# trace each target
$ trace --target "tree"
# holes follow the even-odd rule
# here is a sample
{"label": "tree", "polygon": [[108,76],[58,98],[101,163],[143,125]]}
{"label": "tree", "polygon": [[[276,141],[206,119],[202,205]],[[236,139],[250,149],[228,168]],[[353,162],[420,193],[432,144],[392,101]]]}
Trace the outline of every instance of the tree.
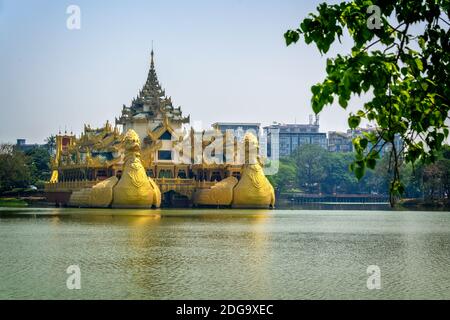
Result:
{"label": "tree", "polygon": [[404,197],[412,198],[423,198],[423,170],[424,166],[420,164],[414,166],[410,163],[404,165],[401,169],[401,173],[402,181],[405,187]]}
{"label": "tree", "polygon": [[326,165],[328,162],[328,151],[317,145],[307,144],[299,147],[293,154],[293,159],[295,162],[298,169],[297,174],[298,184],[310,193],[317,191],[320,191],[320,187],[322,183],[327,178]]}
{"label": "tree", "polygon": [[328,152],[327,157],[327,163],[325,163],[326,177],[323,182],[321,189],[327,193],[331,194],[334,193],[345,193],[349,192],[354,193],[354,187],[356,180],[349,170],[349,166],[353,158],[353,154],[349,153],[334,153]]}
{"label": "tree", "polygon": [[279,168],[276,175],[267,176],[269,180],[273,186],[277,195],[281,194],[283,192],[293,189],[297,186],[297,168],[294,162],[290,159],[279,159]]}
{"label": "tree", "polygon": [[21,188],[25,187],[29,184],[30,178],[30,171],[27,165],[27,159],[25,155],[20,151],[15,148],[11,145],[6,144],[2,144],[0,147],[0,191],[9,190],[16,188]]}
{"label": "tree", "polygon": [[56,148],[56,136],[54,135],[52,135],[45,139],[47,149],[50,154],[53,154]]}
{"label": "tree", "polygon": [[[356,128],[363,118],[375,122],[379,128],[377,132],[353,139],[356,154],[352,169],[359,180],[363,177],[367,168],[374,168],[379,158],[377,148],[381,145],[390,144],[390,167],[392,168],[389,189],[392,204],[405,191],[400,176],[400,168],[403,158],[408,164],[420,159],[424,164],[433,162],[449,132],[445,121],[448,117],[450,90],[448,83],[450,83],[450,43],[449,18],[450,0],[354,0],[333,4],[320,4],[317,8],[318,13],[311,14],[301,22],[299,28],[287,31],[285,35],[286,45],[296,43],[302,36],[307,44],[314,43],[322,54],[327,53],[336,39],[340,41],[346,29],[355,44],[350,53],[328,59],[326,67],[327,75],[323,82],[312,86],[312,108],[316,114],[337,98],[341,107],[346,108],[352,95],[370,93],[373,97],[354,114],[349,114],[348,123],[350,128]],[[404,143],[400,151],[394,143],[395,135],[400,135]]]}
{"label": "tree", "polygon": [[28,166],[31,176],[31,183],[36,183],[40,181],[44,181],[49,180],[51,174],[50,165],[50,155],[49,150],[45,147],[38,147],[26,151],[25,154],[26,158],[26,162]]}
{"label": "tree", "polygon": [[428,165],[423,168],[423,181],[424,197],[432,200],[437,199],[448,199],[450,195],[450,159],[449,148],[447,145],[439,155],[439,158],[435,163]]}
{"label": "tree", "polygon": [[391,172],[390,163],[390,159],[389,154],[385,154],[380,160],[377,165],[373,170],[369,171],[369,174],[366,174],[367,178],[365,181],[365,186],[369,193],[370,192],[385,195],[389,194],[389,190],[390,170]]}

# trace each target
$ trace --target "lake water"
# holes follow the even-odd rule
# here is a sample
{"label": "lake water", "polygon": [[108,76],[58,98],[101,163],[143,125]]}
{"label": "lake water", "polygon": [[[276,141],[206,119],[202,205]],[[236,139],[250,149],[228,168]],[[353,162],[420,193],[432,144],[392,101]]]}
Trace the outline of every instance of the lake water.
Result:
{"label": "lake water", "polygon": [[[0,299],[262,299],[450,299],[450,212],[302,210],[123,210],[96,209],[0,209]],[[66,270],[70,265],[79,265],[81,272],[81,290],[68,290],[66,286],[67,275]],[[381,290],[368,290],[367,285],[367,268],[371,265],[379,266],[381,273]]]}

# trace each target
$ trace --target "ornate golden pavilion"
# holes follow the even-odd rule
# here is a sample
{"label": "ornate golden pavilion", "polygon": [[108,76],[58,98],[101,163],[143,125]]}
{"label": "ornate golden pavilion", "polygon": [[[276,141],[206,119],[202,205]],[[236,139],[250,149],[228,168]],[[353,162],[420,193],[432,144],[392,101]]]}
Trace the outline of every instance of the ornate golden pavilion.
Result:
{"label": "ornate golden pavilion", "polygon": [[[239,152],[236,139],[216,129],[198,132],[183,126],[190,123],[190,118],[183,115],[180,107],[174,107],[170,97],[167,97],[158,80],[154,64],[154,54],[152,49],[150,68],[146,82],[129,107],[123,106],[120,117],[116,119],[114,127],[108,122],[101,128],[94,129],[85,124],[83,133],[78,137],[72,134],[58,134],[56,140],[56,153],[52,161],[52,176],[45,188],[48,201],[61,205],[84,207],[157,207],[161,204],[166,205],[188,206],[193,205],[247,207],[273,207],[275,202],[273,189],[264,175],[259,158],[249,161],[251,147],[258,148],[258,141],[253,135],[247,134],[244,138],[245,145],[244,150]],[[204,151],[215,143],[218,135],[222,137],[223,153],[217,156],[233,160],[221,163],[214,163],[203,157]],[[196,145],[200,141],[200,153],[195,153],[193,148],[185,150],[178,145]],[[175,161],[175,155],[183,157],[189,161]],[[239,157],[243,157],[247,160],[242,163],[235,161]]]}

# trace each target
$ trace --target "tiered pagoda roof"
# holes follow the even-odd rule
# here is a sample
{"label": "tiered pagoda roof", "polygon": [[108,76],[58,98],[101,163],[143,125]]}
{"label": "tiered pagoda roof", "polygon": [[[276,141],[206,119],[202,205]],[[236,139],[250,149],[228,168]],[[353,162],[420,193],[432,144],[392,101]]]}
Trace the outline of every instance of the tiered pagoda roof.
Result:
{"label": "tiered pagoda roof", "polygon": [[154,64],[154,53],[152,49],[151,54],[151,62],[149,71],[146,82],[135,99],[133,99],[130,107],[123,106],[122,114],[118,120],[116,117],[116,124],[124,124],[130,122],[142,120],[162,120],[165,118],[172,122],[185,123],[189,123],[189,117],[183,117],[181,107],[174,107],[171,100],[171,97],[167,97],[158,80]]}

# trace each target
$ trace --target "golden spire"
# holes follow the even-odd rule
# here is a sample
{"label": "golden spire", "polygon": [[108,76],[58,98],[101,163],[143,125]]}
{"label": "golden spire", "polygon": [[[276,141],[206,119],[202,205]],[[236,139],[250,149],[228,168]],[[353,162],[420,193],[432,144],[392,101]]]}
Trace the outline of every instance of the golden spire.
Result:
{"label": "golden spire", "polygon": [[151,67],[153,70],[154,66],[154,56],[153,45],[153,41],[152,39],[152,43],[151,58]]}

